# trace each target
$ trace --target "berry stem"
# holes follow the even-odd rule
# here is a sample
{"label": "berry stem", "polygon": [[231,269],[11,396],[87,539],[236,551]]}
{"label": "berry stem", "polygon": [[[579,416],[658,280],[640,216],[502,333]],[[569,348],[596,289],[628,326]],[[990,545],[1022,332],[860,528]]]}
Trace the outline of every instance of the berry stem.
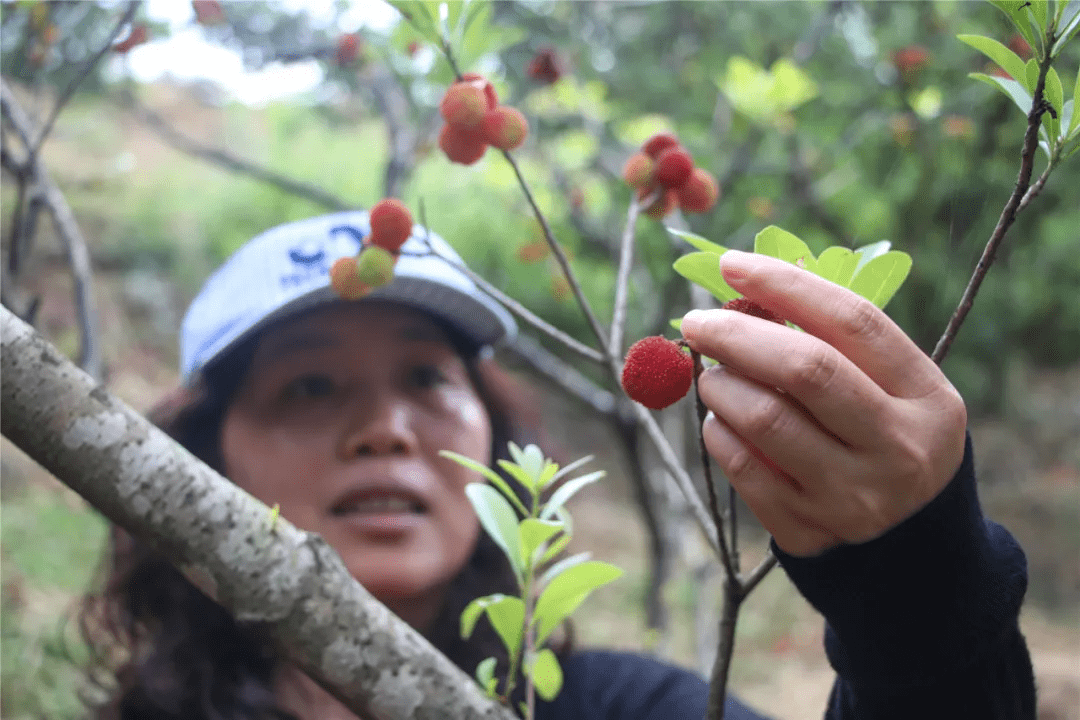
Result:
{"label": "berry stem", "polygon": [[[711,470],[710,457],[703,436],[703,427],[708,411],[700,395],[698,388],[698,380],[704,369],[700,353],[690,348],[694,368],[693,372],[695,404],[698,418],[698,441],[701,458],[703,475],[708,493],[709,505],[716,531],[716,542],[726,574],[725,584],[731,578],[738,584],[738,568],[725,536],[725,522],[718,503],[718,496]],[[731,529],[731,539],[733,544],[736,536],[736,528],[733,522]],[[685,345],[685,341],[679,341],[679,345]]]}
{"label": "berry stem", "polygon": [[619,262],[616,281],[613,313],[610,334],[609,353],[614,356],[618,356],[622,354],[630,270],[633,262],[635,230],[641,207],[638,201],[636,193],[631,193],[631,198],[627,213],[626,224],[622,234],[619,257]]}

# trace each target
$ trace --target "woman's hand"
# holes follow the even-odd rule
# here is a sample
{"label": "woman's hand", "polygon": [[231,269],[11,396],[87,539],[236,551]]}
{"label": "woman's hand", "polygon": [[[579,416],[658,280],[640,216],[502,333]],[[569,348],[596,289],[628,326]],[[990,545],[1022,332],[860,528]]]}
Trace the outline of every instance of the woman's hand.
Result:
{"label": "woman's hand", "polygon": [[729,251],[720,259],[723,276],[734,289],[800,327],[804,332],[730,310],[690,311],[683,320],[682,333],[693,349],[721,363],[701,374],[699,393],[710,411],[703,428],[706,446],[737,491],[785,552],[798,556],[816,555],[842,543],[862,543],[880,536],[925,506],[946,486],[961,464],[965,443],[966,411],[962,398],[940,370],[884,312],[857,294],[786,262],[757,254]]}

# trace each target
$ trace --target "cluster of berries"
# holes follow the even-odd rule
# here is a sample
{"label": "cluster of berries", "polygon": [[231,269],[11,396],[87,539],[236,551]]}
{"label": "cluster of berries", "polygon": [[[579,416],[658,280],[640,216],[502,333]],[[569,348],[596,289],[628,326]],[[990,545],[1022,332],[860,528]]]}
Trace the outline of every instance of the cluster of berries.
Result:
{"label": "cluster of berries", "polygon": [[358,300],[370,292],[391,282],[394,274],[394,269],[400,249],[412,233],[413,219],[409,210],[401,201],[394,198],[386,198],[375,204],[369,214],[371,232],[364,240],[364,246],[358,256],[339,258],[330,269],[330,284],[336,294],[345,300]]}
{"label": "cluster of berries", "polygon": [[624,180],[637,191],[639,201],[656,194],[656,199],[643,211],[650,216],[659,219],[669,214],[678,206],[685,212],[701,213],[710,210],[719,199],[720,191],[718,181],[711,173],[694,165],[693,159],[675,136],[669,133],[659,133],[646,140],[640,151],[631,156],[624,166],[623,173]]}
{"label": "cluster of berries", "polygon": [[481,159],[489,145],[501,150],[511,150],[520,146],[527,136],[528,128],[524,115],[517,109],[499,104],[498,96],[492,84],[477,73],[468,73],[449,87],[440,102],[439,110],[446,123],[439,134],[439,146],[451,162],[470,165]]}
{"label": "cluster of berries", "polygon": [[[680,343],[658,335],[644,338],[631,345],[626,355],[621,379],[624,390],[631,399],[653,410],[661,410],[673,404],[686,395],[693,382],[693,361]],[[784,320],[773,312],[750,300],[740,297],[726,303],[722,307],[783,324]]]}

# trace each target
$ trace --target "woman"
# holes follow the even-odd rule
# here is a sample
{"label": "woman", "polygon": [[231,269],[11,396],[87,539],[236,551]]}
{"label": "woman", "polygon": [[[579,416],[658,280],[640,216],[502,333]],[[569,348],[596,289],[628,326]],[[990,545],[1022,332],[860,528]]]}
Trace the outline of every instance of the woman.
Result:
{"label": "woman", "polygon": [[[704,429],[708,449],[774,538],[774,551],[797,586],[827,619],[826,646],[838,676],[826,713],[830,718],[943,717],[1034,717],[1032,669],[1016,621],[1026,579],[1023,554],[1003,528],[982,519],[976,497],[963,403],[941,373],[884,314],[842,289],[785,263],[734,252],[725,255],[724,276],[733,286],[798,324],[806,334],[725,310],[688,313],[682,331],[692,346],[722,363],[702,377],[701,393],[711,412]],[[250,241],[209,279],[187,313],[181,333],[183,393],[158,409],[155,420],[197,455],[297,525],[325,536],[363,585],[470,674],[481,658],[500,653],[491,631],[464,642],[457,635],[459,612],[472,597],[513,588],[513,577],[495,545],[481,532],[463,489],[479,477],[437,454],[446,448],[492,465],[522,428],[515,428],[488,351],[516,329],[507,312],[442,257],[459,258],[440,237],[416,232],[406,245],[391,284],[354,303],[337,300],[328,288],[328,269],[336,258],[356,253],[369,230],[366,212],[322,216],[274,228]],[[101,597],[88,599],[86,627],[110,630],[95,645],[120,647],[119,687],[98,718],[350,718],[350,713],[295,668],[281,662],[258,628],[241,626],[148,549],[117,530],[109,583]],[[560,697],[538,706],[537,718],[703,718],[707,687],[691,673],[630,654],[574,651],[565,645],[559,651],[566,681]],[[731,699],[727,718],[750,720],[759,717]]]}

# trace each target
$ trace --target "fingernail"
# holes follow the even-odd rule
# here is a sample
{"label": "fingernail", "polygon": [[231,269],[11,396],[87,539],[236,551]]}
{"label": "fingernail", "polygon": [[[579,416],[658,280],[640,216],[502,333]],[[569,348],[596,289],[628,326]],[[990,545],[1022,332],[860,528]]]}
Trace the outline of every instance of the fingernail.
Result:
{"label": "fingernail", "polygon": [[691,335],[695,335],[700,333],[707,316],[707,311],[699,309],[694,309],[685,314],[681,323],[681,330],[684,336]]}
{"label": "fingernail", "polygon": [[729,250],[720,257],[720,269],[724,279],[730,283],[731,280],[739,281],[745,279],[749,272],[758,266],[758,262],[753,253],[736,250]]}

